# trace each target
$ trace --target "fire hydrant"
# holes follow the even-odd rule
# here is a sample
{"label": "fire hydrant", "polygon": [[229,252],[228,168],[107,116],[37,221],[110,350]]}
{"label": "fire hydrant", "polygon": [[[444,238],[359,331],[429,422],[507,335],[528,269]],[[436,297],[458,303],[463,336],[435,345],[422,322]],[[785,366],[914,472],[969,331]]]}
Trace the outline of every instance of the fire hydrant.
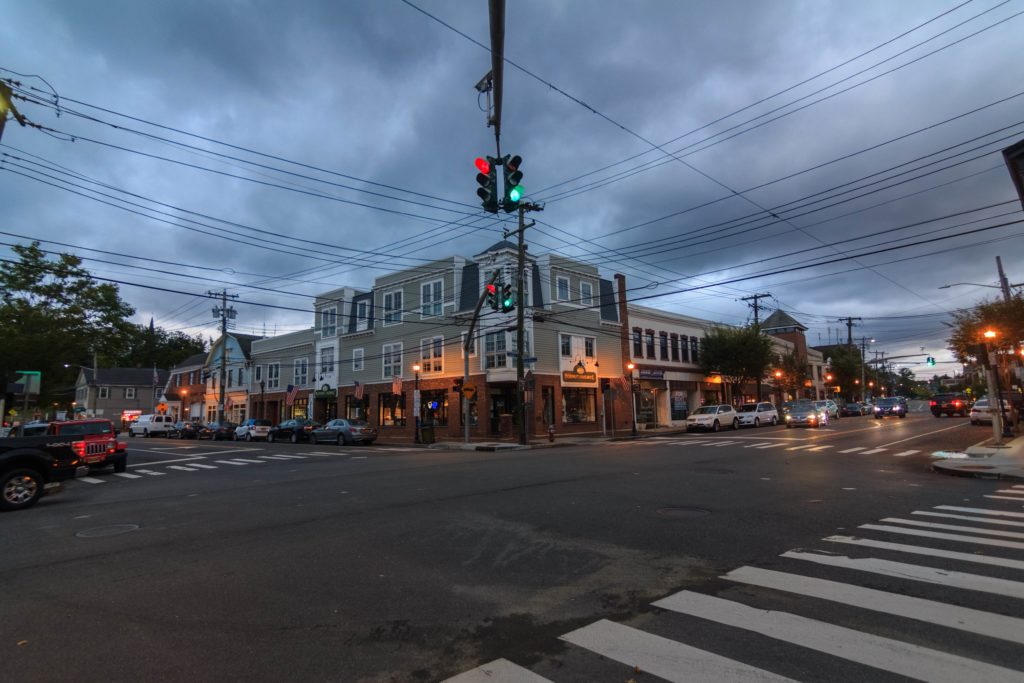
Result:
{"label": "fire hydrant", "polygon": [[554,442],[555,432],[554,424],[550,424],[547,429],[549,442]]}

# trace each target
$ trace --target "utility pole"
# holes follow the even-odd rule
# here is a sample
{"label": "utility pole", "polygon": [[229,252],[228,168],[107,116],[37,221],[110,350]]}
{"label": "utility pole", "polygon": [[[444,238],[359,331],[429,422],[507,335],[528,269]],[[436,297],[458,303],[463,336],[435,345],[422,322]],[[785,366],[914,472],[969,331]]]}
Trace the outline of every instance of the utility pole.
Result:
{"label": "utility pole", "polygon": [[853,345],[852,329],[854,320],[862,321],[862,318],[847,317],[839,319],[838,322],[845,322],[848,329],[848,338],[847,345],[852,347]]}
{"label": "utility pole", "polygon": [[[866,337],[862,337],[861,342],[861,357],[860,361],[861,369],[861,400],[866,402],[867,394],[867,389],[865,372],[866,358],[866,345],[868,341]],[[870,341],[874,342],[874,338]]]}
{"label": "utility pole", "polygon": [[217,412],[217,423],[222,423],[224,419],[226,372],[227,320],[236,318],[236,309],[227,307],[227,298],[238,299],[238,294],[228,295],[225,289],[219,293],[215,291],[207,291],[208,296],[215,298],[219,296],[221,300],[221,306],[213,308],[213,317],[221,319],[221,338],[219,384],[219,394]]}
{"label": "utility pole", "polygon": [[[758,334],[760,334],[759,319],[759,299],[772,297],[770,293],[761,293],[741,298],[742,301],[753,301],[748,305],[754,310],[754,327]],[[762,381],[761,372],[756,379],[756,389],[757,401],[760,402],[762,398]]]}
{"label": "utility pole", "polygon": [[517,316],[516,335],[517,410],[519,426],[519,443],[525,446],[528,442],[528,433],[526,421],[524,356],[525,319],[524,306],[524,278],[526,246],[524,237],[525,229],[533,226],[535,222],[525,223],[525,211],[542,211],[543,207],[536,204],[521,202],[518,208],[518,226],[517,233],[518,239],[516,285]]}

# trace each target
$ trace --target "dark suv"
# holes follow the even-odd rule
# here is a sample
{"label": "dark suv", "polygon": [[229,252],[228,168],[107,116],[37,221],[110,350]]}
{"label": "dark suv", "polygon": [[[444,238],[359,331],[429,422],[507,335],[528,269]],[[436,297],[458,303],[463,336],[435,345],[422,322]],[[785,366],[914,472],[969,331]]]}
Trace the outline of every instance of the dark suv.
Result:
{"label": "dark suv", "polygon": [[933,396],[930,401],[930,409],[933,416],[938,417],[944,414],[950,416],[956,415],[963,416],[967,416],[973,404],[966,395],[959,393],[941,393]]}

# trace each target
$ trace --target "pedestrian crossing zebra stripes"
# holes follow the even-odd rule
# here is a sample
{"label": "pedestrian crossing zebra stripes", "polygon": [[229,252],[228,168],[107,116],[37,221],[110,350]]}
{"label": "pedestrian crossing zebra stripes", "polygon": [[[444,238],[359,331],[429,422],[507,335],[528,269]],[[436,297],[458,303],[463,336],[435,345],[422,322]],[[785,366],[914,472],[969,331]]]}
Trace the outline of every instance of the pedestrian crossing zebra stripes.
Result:
{"label": "pedestrian crossing zebra stripes", "polygon": [[[504,659],[493,661],[447,680],[456,683],[534,683],[551,680],[640,680],[638,672],[670,681],[713,681],[870,680],[867,670],[919,680],[959,683],[965,681],[1024,682],[1024,544],[1012,540],[1024,535],[1005,528],[1023,523],[1024,512],[999,506],[1008,504],[992,501],[989,507],[940,505],[858,526],[859,536],[826,536],[822,548],[797,548],[779,554],[780,562],[771,568],[745,565],[723,573],[719,578],[745,591],[716,586],[714,595],[688,588],[651,603],[663,611],[629,624],[600,619],[559,636],[575,650],[601,656],[598,660],[582,658],[569,650],[555,666],[536,672]],[[732,641],[750,645],[737,652],[708,647],[698,634],[710,628],[755,635],[756,640],[737,638]],[[923,518],[942,516],[941,531],[918,527]],[[607,668],[607,678],[595,679],[592,670],[599,665]],[[567,670],[571,664],[589,667],[586,673]],[[916,539],[912,543],[897,542],[908,533]],[[799,665],[803,660],[814,661],[814,669]],[[963,550],[950,550],[949,544],[965,546]],[[842,543],[848,554],[834,551]],[[540,675],[555,671],[551,679]]]}

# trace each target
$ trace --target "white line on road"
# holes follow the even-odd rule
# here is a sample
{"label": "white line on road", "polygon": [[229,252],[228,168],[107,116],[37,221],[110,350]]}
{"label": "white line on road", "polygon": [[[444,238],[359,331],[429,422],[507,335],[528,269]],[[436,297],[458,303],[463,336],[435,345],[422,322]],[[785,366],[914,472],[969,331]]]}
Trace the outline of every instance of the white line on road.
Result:
{"label": "white line on road", "polygon": [[908,450],[902,452],[893,454],[894,457],[904,457],[915,454],[919,452],[919,450]]}
{"label": "white line on road", "polygon": [[141,469],[135,471],[150,476],[165,476],[167,473],[163,472]]}
{"label": "white line on road", "polygon": [[187,457],[161,461],[139,463],[128,466],[131,467],[149,467],[159,465],[178,463],[187,462],[191,462],[198,459],[202,459],[205,456],[190,456]]}
{"label": "white line on road", "polygon": [[142,475],[137,474],[125,473],[114,473],[115,476],[123,478],[131,479],[138,478],[142,478]]}
{"label": "white line on road", "polygon": [[986,498],[1002,500],[1009,500],[1020,501],[1020,499],[1015,497],[1009,496],[985,495],[984,497]]}
{"label": "white line on road", "polygon": [[783,612],[761,610],[718,598],[688,591],[652,603],[656,606],[754,632],[769,637],[918,680],[955,683],[971,680],[1002,681],[1020,683],[1021,672],[981,662],[935,650]]}
{"label": "white line on road", "polygon": [[561,639],[595,653],[675,683],[710,683],[719,681],[742,682],[779,682],[792,680],[751,666],[653,634],[603,619],[592,624],[561,636]]}
{"label": "white line on road", "polygon": [[369,457],[367,456],[352,456],[351,459],[366,459]]}
{"label": "white line on road", "polygon": [[167,469],[173,469],[181,471],[188,471],[190,472],[197,471],[197,469],[193,467],[189,467],[174,465],[170,465]]}
{"label": "white line on road", "polygon": [[218,469],[216,466],[204,464],[197,463],[193,463],[189,465],[191,467],[205,469]]}
{"label": "white line on road", "polygon": [[1024,496],[1024,490],[1006,489],[998,490],[997,489],[996,493],[1000,493],[1009,494],[1020,496]]}
{"label": "white line on road", "polygon": [[549,679],[544,678],[505,659],[498,659],[447,679],[443,683],[552,683]]}
{"label": "white line on road", "polygon": [[809,449],[808,450],[817,452],[832,448],[834,447],[831,445],[823,445],[821,446],[816,446]]}
{"label": "white line on road", "polygon": [[721,577],[732,581],[830,601],[869,610],[893,615],[1021,644],[1024,644],[1024,620],[983,611],[885,591],[827,580],[747,566],[732,571]]}
{"label": "white line on road", "polygon": [[765,449],[774,447],[780,444],[770,443],[769,444],[759,445],[760,446],[755,446],[755,448],[760,449]]}
{"label": "white line on road", "polygon": [[868,455],[866,454],[875,454],[880,453],[886,450],[886,448],[882,447],[878,447],[880,448],[876,448],[869,450],[864,451],[860,454]]}
{"label": "white line on road", "polygon": [[[922,566],[873,558],[853,558],[828,554],[789,551],[780,556],[792,558],[829,566],[847,568],[881,575],[962,589],[984,592],[1016,598],[1024,598],[1024,583],[981,575]],[[1024,621],[1014,629],[1019,632],[1015,638],[1024,643]]]}
{"label": "white line on road", "polygon": [[912,554],[929,556],[987,565],[1005,567],[1024,571],[1024,561],[983,555],[901,544],[847,536],[831,536],[823,539],[825,541],[877,548]]}
{"label": "white line on road", "polygon": [[[293,455],[279,454],[275,454],[274,457],[285,459],[307,459],[306,456]],[[266,457],[265,455],[260,457]]]}
{"label": "white line on road", "polygon": [[956,519],[969,521],[977,523],[998,524],[1010,526],[1024,527],[1024,522],[1020,522],[1005,520],[991,519],[982,517],[925,511],[915,511],[911,514],[927,516]]}
{"label": "white line on road", "polygon": [[1024,550],[1024,543],[1009,541],[1004,541],[979,537],[945,533],[883,525],[864,524],[858,528],[861,528],[907,535],[948,540],[959,542],[987,545]]}
{"label": "white line on road", "polygon": [[854,447],[852,448],[840,451],[841,454],[851,453],[864,450],[867,447]]}
{"label": "white line on road", "polygon": [[[247,459],[243,458],[236,458],[229,462],[255,464],[263,464],[266,462],[262,460]],[[221,461],[215,461],[218,462],[223,462]]]}
{"label": "white line on road", "polygon": [[239,462],[227,460],[218,460],[213,462],[221,464],[225,464],[239,466],[244,466],[248,464],[248,462]]}
{"label": "white line on road", "polygon": [[885,444],[882,445],[885,447],[889,447],[901,443],[917,439],[939,433],[953,429],[963,428],[968,423],[961,423],[953,426],[926,432],[903,439]]}
{"label": "white line on road", "polygon": [[772,441],[767,443],[762,443],[746,445],[745,444],[744,448],[761,448],[775,445]]}
{"label": "white line on road", "polygon": [[944,505],[939,505],[934,508],[937,509],[964,512],[970,512],[980,514],[999,516],[1004,516],[1018,518],[1024,518],[1024,513],[998,510],[993,510],[978,508],[956,506]]}
{"label": "white line on road", "polygon": [[290,460],[291,458],[290,456],[278,455],[260,455],[258,457],[264,460]]}
{"label": "white line on road", "polygon": [[811,447],[811,444],[807,444],[803,445],[800,445],[786,448],[787,451],[794,451],[806,449]]}
{"label": "white line on road", "polygon": [[884,518],[879,521],[887,523],[899,523],[919,527],[939,529],[963,532],[967,532],[980,533],[1008,538],[1024,539],[1024,533],[958,525],[947,524],[899,518]]}
{"label": "white line on road", "polygon": [[77,477],[76,480],[92,484],[101,484],[106,483],[105,480],[95,478],[86,476],[81,477]]}

